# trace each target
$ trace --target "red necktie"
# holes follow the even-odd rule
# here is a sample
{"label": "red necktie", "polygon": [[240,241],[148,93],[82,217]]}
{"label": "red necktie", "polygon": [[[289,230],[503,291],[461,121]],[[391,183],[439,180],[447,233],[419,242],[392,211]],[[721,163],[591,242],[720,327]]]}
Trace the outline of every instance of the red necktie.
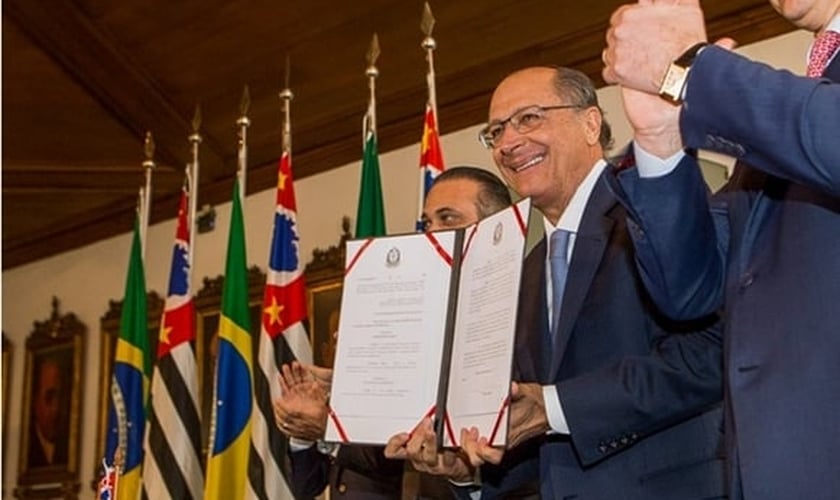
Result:
{"label": "red necktie", "polygon": [[840,46],[840,33],[833,31],[826,31],[815,38],[810,55],[806,74],[809,77],[819,77],[823,74],[828,62]]}

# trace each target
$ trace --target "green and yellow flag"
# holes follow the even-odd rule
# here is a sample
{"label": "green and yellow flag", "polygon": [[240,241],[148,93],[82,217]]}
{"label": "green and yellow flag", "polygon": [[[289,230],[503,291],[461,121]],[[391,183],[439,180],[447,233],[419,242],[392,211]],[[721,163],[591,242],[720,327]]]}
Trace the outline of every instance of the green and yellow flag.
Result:
{"label": "green and yellow flag", "polygon": [[118,475],[117,500],[136,500],[141,488],[141,470],[143,462],[143,446],[149,383],[151,372],[151,360],[147,327],[146,289],[138,219],[134,226],[124,297],[122,306],[119,335],[116,346],[110,392],[105,454],[105,462],[110,466],[117,465]]}
{"label": "green and yellow flag", "polygon": [[243,498],[246,490],[251,430],[252,395],[252,344],[248,300],[247,266],[244,227],[238,179],[234,184],[232,211],[227,253],[219,331],[217,361],[215,377],[212,431],[206,478],[205,499],[236,500]]}

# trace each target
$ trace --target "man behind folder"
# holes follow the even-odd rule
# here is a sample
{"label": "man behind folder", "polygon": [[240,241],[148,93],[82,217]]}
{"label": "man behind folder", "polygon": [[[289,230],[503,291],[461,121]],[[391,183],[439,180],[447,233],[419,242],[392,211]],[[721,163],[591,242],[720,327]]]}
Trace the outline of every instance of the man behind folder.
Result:
{"label": "man behind folder", "polygon": [[[480,132],[480,141],[490,150],[503,178],[519,195],[528,196],[543,214],[546,235],[525,260],[517,326],[513,390],[507,451],[492,447],[474,429],[461,431],[464,448],[473,463],[493,462],[481,467],[480,486],[458,492],[483,498],[507,498],[509,487],[538,476],[543,498],[674,500],[724,497],[723,457],[719,454],[722,386],[719,332],[699,330],[700,324],[685,325],[666,322],[655,310],[636,269],[624,210],[608,189],[602,173],[608,165],[603,155],[610,142],[610,130],[604,119],[591,81],[581,72],[564,68],[536,67],[514,72],[500,83],[491,100],[488,125]],[[394,437],[386,449],[389,456],[410,458],[419,468],[444,474],[461,466],[458,455],[436,453],[430,421],[411,434]],[[555,294],[563,299],[552,305]],[[567,271],[564,288],[561,271]]]}
{"label": "man behind folder", "polygon": [[[344,498],[373,499],[402,499],[404,461],[385,459],[381,446],[344,445],[336,448],[319,441],[326,430],[327,403],[332,374],[331,370],[292,363],[283,367],[280,382],[283,396],[275,402],[275,414],[278,427],[291,438],[292,488],[297,498],[309,498],[321,493],[329,482],[332,494]],[[422,220],[426,231],[464,227],[511,205],[510,195],[504,184],[492,173],[475,167],[452,167],[437,177],[425,200]],[[442,478],[421,475],[418,498],[441,499],[454,497]],[[464,466],[462,480],[469,480],[475,471]]]}

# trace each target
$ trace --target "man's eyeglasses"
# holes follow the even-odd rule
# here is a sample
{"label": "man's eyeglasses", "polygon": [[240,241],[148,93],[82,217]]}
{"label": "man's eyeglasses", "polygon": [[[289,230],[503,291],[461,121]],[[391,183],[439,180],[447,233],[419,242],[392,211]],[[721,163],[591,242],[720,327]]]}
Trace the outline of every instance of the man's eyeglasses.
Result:
{"label": "man's eyeglasses", "polygon": [[494,149],[503,135],[505,128],[508,123],[517,132],[522,134],[530,132],[538,128],[545,120],[547,111],[563,109],[581,108],[579,105],[559,105],[547,106],[533,105],[518,110],[509,117],[503,120],[493,121],[480,130],[478,136],[479,140],[484,147],[488,149]]}

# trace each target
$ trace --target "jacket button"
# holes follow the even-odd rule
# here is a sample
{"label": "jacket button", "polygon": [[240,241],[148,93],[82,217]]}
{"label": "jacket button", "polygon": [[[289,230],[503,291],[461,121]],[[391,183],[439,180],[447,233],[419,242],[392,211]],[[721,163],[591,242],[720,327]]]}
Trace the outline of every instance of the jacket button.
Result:
{"label": "jacket button", "polygon": [[742,275],[739,282],[740,288],[745,289],[752,285],[755,279],[755,274],[747,272]]}
{"label": "jacket button", "polygon": [[633,221],[629,221],[628,226],[630,230],[631,235],[637,240],[645,240],[645,235],[644,231],[638,224]]}
{"label": "jacket button", "polygon": [[602,443],[603,444],[599,444],[598,449],[602,454],[606,453],[608,449],[606,445]]}
{"label": "jacket button", "polygon": [[339,493],[342,494],[346,493],[347,489],[347,485],[344,483],[340,483],[337,488]]}

